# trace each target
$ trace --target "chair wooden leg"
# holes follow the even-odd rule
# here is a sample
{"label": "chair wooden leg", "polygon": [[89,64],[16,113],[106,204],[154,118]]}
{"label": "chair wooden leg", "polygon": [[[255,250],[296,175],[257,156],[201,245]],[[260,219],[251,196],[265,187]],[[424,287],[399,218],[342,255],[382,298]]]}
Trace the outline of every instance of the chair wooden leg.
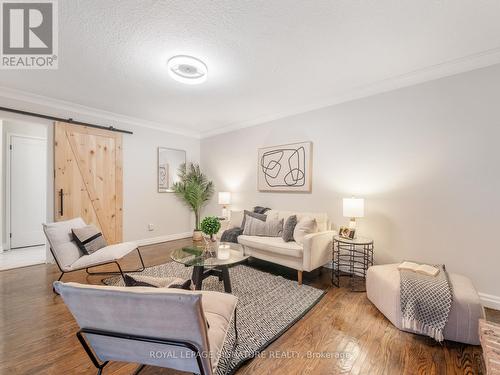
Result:
{"label": "chair wooden leg", "polygon": [[298,284],[299,286],[302,285],[303,277],[303,271],[299,270],[298,271]]}

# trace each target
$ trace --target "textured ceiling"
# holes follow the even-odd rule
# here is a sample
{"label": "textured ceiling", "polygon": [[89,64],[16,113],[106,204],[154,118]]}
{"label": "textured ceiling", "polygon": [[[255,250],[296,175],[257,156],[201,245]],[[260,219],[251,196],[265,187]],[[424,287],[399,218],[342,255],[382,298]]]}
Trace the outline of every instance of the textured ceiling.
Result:
{"label": "textured ceiling", "polygon": [[[0,86],[7,87],[155,122],[205,134],[224,127],[247,123],[327,102],[329,98],[341,96],[356,89],[398,76],[500,47],[500,1],[496,0],[317,0],[215,1],[199,0],[181,1],[153,0],[73,0],[59,2],[59,69],[54,71],[0,71]],[[166,72],[166,59],[177,54],[190,54],[205,60],[209,70],[209,78],[205,84],[194,86],[183,85],[171,79]]]}

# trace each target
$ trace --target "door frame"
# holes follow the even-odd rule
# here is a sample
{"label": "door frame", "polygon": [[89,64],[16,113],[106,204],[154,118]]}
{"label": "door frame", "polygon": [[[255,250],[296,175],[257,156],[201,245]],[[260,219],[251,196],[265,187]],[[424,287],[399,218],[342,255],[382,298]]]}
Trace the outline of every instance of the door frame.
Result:
{"label": "door frame", "polygon": [[[18,137],[22,138],[40,140],[45,142],[45,148],[47,155],[46,161],[48,165],[48,154],[47,150],[48,138],[39,137],[16,133],[10,132],[6,132],[6,142],[5,155],[4,155],[6,162],[5,205],[5,231],[6,239],[5,243],[7,247],[2,250],[11,250],[11,235],[10,237],[11,229],[11,178],[11,159],[12,155],[10,147],[12,144],[12,137]],[[47,181],[49,177],[48,168],[46,168],[46,178],[45,185],[47,185]],[[46,198],[46,204],[47,202],[47,196]]]}

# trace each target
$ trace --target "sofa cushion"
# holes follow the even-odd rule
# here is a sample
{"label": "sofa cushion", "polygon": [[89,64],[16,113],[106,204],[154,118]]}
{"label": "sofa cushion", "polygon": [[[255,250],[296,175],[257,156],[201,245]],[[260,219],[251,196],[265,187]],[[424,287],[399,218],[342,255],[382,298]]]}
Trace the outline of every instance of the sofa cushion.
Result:
{"label": "sofa cushion", "polygon": [[303,244],[304,238],[306,235],[311,234],[317,232],[318,225],[315,218],[309,217],[302,217],[297,223],[294,229],[293,236],[294,240],[299,244]]}
{"label": "sofa cushion", "polygon": [[268,211],[272,209],[271,208],[259,206],[255,206],[253,209],[253,212],[256,213],[260,214],[264,214]]}
{"label": "sofa cushion", "polygon": [[329,221],[327,213],[319,212],[313,213],[315,212],[307,212],[287,211],[283,211],[273,209],[266,212],[268,218],[276,215],[279,219],[283,218],[285,222],[289,216],[296,215],[298,221],[305,217],[311,217],[315,219],[318,225],[318,231],[322,232],[330,229]]}
{"label": "sofa cushion", "polygon": [[247,219],[248,217],[255,219],[265,222],[267,219],[267,215],[258,213],[256,213],[246,210],[244,210],[243,221],[242,219],[241,225],[241,229],[245,230],[244,229],[246,225]]}
{"label": "sofa cushion", "polygon": [[294,240],[293,234],[295,228],[297,224],[297,215],[293,215],[289,217],[288,218],[283,226],[283,230],[282,237],[285,242],[289,242]]}
{"label": "sofa cushion", "polygon": [[303,247],[295,242],[294,241],[288,242],[283,241],[282,237],[266,237],[252,236],[242,235],[238,237],[238,242],[242,245],[251,247],[256,249],[289,256],[298,258],[302,257],[303,253]]}
{"label": "sofa cushion", "polygon": [[281,237],[283,230],[283,219],[270,219],[266,221],[262,221],[256,218],[246,215],[246,221],[245,226],[243,229],[243,235],[257,236],[276,237]]}

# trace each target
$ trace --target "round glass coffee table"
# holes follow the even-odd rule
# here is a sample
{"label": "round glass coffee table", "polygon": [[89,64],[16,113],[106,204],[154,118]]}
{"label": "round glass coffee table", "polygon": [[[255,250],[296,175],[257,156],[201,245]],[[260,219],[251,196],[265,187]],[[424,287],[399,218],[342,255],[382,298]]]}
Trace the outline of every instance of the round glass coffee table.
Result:
{"label": "round glass coffee table", "polygon": [[203,245],[193,245],[174,250],[171,255],[171,259],[176,262],[183,264],[187,267],[193,266],[192,279],[196,290],[201,290],[203,280],[210,276],[216,276],[223,281],[225,292],[230,293],[232,292],[228,268],[230,266],[245,261],[249,257],[244,255],[242,251],[229,249],[229,254],[223,259],[218,259],[217,254],[206,252]]}

